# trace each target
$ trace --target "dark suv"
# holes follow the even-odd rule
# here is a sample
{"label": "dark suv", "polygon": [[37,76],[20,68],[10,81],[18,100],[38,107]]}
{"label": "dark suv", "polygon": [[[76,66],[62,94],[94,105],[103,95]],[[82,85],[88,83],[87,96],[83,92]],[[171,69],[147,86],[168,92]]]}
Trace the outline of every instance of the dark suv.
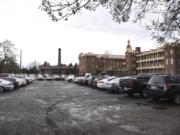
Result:
{"label": "dark suv", "polygon": [[147,84],[150,79],[153,75],[156,75],[154,74],[149,73],[145,74],[140,74],[136,76],[124,78],[122,82],[120,82],[120,85],[121,87],[123,82],[123,88],[122,90],[125,94],[126,92],[129,96],[133,96],[133,94],[138,93],[143,97],[147,97],[148,96],[146,92],[146,90]]}
{"label": "dark suv", "polygon": [[156,75],[152,77],[149,81],[147,87],[147,93],[154,99],[152,100],[156,100],[156,101],[160,99],[161,97],[166,98],[167,98],[172,101],[176,104],[180,104],[180,75]]}

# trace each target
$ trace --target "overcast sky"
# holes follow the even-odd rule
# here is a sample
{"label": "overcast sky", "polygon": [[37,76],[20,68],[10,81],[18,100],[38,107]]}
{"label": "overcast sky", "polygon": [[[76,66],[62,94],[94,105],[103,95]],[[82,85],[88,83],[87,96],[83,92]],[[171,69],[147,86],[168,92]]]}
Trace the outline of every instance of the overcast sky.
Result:
{"label": "overcast sky", "polygon": [[152,40],[150,33],[143,28],[137,25],[130,23],[122,24],[118,24],[112,21],[112,17],[105,8],[99,8],[96,12],[84,11],[77,15],[72,17],[67,21],[52,22],[49,17],[45,13],[38,9],[38,7],[40,4],[41,0],[0,0],[0,42],[6,39],[8,39],[14,43],[16,47],[23,50],[23,66],[27,66],[29,62],[37,61],[43,63],[45,60],[49,62],[53,65],[57,65],[57,58],[58,48],[62,48],[62,63],[66,64],[78,62],[78,56],[81,52],[85,53],[89,52],[98,53],[103,53],[107,50],[113,54],[124,54],[126,47],[128,38],[130,40],[133,48],[140,46],[142,50],[146,50],[157,47],[156,42]]}

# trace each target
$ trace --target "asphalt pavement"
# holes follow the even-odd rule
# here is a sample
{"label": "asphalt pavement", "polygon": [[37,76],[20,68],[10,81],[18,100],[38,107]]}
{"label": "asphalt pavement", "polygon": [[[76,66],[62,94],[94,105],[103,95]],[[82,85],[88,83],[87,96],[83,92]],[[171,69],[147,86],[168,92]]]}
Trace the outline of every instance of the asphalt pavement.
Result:
{"label": "asphalt pavement", "polygon": [[131,98],[125,95],[119,94],[112,94],[112,93],[87,87],[61,81],[36,81],[26,87],[21,88],[12,92],[0,92],[0,135],[178,135],[180,132],[180,105],[174,105],[165,100],[161,100],[160,102],[155,102],[150,99],[143,99],[137,95]]}

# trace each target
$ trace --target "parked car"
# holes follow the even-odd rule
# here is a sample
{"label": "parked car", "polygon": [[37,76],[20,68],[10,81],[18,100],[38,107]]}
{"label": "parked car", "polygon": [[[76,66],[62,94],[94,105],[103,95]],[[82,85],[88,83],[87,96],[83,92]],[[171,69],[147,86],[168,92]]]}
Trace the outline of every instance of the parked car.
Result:
{"label": "parked car", "polygon": [[75,78],[75,75],[69,75],[64,79],[69,82],[74,82]]}
{"label": "parked car", "polygon": [[83,76],[76,76],[74,80],[75,83],[81,84],[83,79],[86,77]]}
{"label": "parked car", "polygon": [[28,77],[32,79],[34,81],[35,81],[37,76],[34,74],[29,74]]}
{"label": "parked car", "polygon": [[25,78],[28,84],[29,83],[30,83],[34,81],[34,79],[33,78],[29,76],[25,76],[24,80]]}
{"label": "parked car", "polygon": [[64,79],[68,76],[66,75],[61,75],[60,77],[62,78],[59,80],[64,81],[66,80]]}
{"label": "parked car", "polygon": [[[102,81],[100,81],[100,83],[102,84],[103,89],[108,90],[108,91],[111,91],[112,83],[113,83],[113,81],[116,79],[116,77],[113,77],[113,78],[111,77],[104,79]],[[99,83],[99,82],[98,82]],[[98,85],[99,85],[99,84]]]}
{"label": "parked car", "polygon": [[100,76],[96,76],[94,80],[92,82],[91,86],[95,88],[97,88],[97,82],[106,78],[110,76],[104,75]]}
{"label": "parked car", "polygon": [[52,75],[48,75],[44,78],[48,81],[50,81],[54,80],[53,76]]}
{"label": "parked car", "polygon": [[22,78],[14,77],[13,77],[18,83],[18,87],[25,86],[27,84],[27,80]]}
{"label": "parked car", "polygon": [[119,77],[117,77],[113,79],[104,83],[106,84],[104,85],[106,90],[108,90],[114,93],[119,93],[119,82],[121,78]]}
{"label": "parked car", "polygon": [[132,96],[136,93],[138,93],[143,97],[148,97],[148,93],[147,95],[146,90],[147,84],[150,78],[154,75],[156,74],[152,74],[148,73],[149,74],[141,74],[136,76],[128,77],[125,79],[123,79],[123,92],[129,94],[127,95]]}
{"label": "parked car", "polygon": [[4,91],[13,90],[14,88],[14,86],[12,82],[2,79],[0,79],[0,91]]}
{"label": "parked car", "polygon": [[93,74],[88,80],[88,85],[92,87],[93,86],[93,82],[96,78]]}
{"label": "parked car", "polygon": [[38,74],[36,79],[40,81],[43,81],[44,79],[43,75],[39,74]]}
{"label": "parked car", "polygon": [[124,84],[125,84],[127,79],[131,77],[129,76],[124,76],[126,77],[122,77],[119,81],[119,89],[121,93],[124,93]]}
{"label": "parked car", "polygon": [[24,85],[28,84],[30,81],[31,80],[33,79],[28,78],[27,75],[21,74],[16,74],[11,77],[14,77],[15,79],[19,78],[17,79],[21,79],[20,80],[23,84]]}
{"label": "parked car", "polygon": [[12,82],[14,86],[14,89],[17,89],[18,87],[18,82],[15,78],[11,77],[2,77],[2,79]]}
{"label": "parked car", "polygon": [[104,79],[97,81],[97,87],[101,89],[106,89],[106,84],[112,80],[116,78],[117,77],[115,77],[109,76],[111,77],[107,77]]}
{"label": "parked car", "polygon": [[63,78],[59,75],[53,75],[54,80],[58,81],[63,80],[65,79]]}
{"label": "parked car", "polygon": [[147,87],[147,93],[156,101],[161,99],[159,98],[166,98],[172,101],[176,104],[180,104],[180,76],[178,75],[156,75],[152,77],[149,81]]}
{"label": "parked car", "polygon": [[82,84],[84,85],[88,85],[89,80],[93,79],[93,76],[91,75],[87,76],[85,76],[82,80]]}

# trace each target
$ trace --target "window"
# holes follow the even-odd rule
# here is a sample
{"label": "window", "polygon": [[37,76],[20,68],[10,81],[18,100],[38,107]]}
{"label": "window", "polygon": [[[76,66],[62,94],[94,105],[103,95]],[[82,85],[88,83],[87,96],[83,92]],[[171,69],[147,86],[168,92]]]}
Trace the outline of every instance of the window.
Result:
{"label": "window", "polygon": [[166,59],[166,65],[168,65],[168,59]]}
{"label": "window", "polygon": [[170,52],[171,56],[173,53],[173,49],[171,49]]}
{"label": "window", "polygon": [[171,74],[173,74],[173,70],[171,68]]}
{"label": "window", "polygon": [[166,50],[165,55],[168,56],[168,51],[167,52]]}
{"label": "window", "polygon": [[173,59],[171,57],[171,64],[173,64]]}

